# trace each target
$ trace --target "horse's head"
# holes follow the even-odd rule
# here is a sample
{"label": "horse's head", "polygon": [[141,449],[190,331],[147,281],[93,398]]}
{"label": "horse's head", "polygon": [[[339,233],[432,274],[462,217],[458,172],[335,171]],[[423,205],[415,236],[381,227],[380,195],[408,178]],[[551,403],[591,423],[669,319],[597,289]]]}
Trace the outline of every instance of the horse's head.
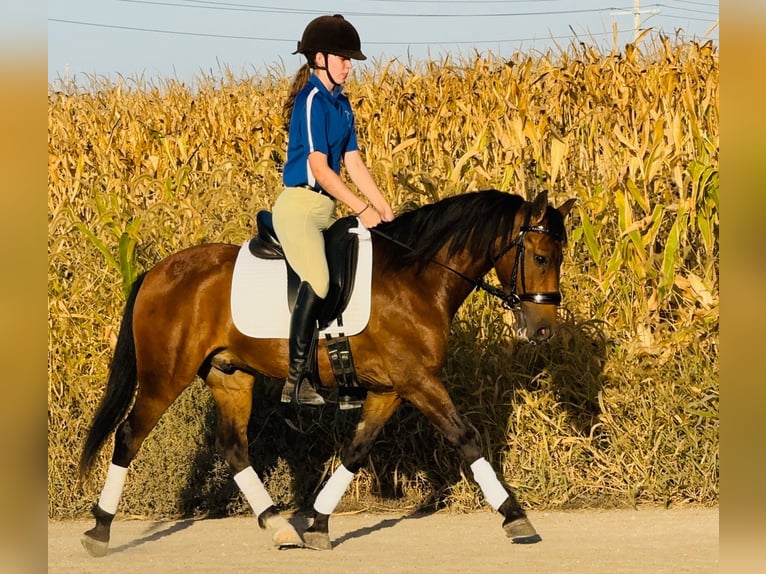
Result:
{"label": "horse's head", "polygon": [[557,324],[557,309],[561,299],[559,288],[560,270],[566,238],[564,222],[576,199],[570,199],[558,208],[549,207],[546,192],[541,192],[532,203],[525,203],[517,213],[514,229],[518,231],[511,241],[508,237],[495,257],[494,266],[505,294],[514,312],[517,336],[532,341],[542,340],[551,336]]}

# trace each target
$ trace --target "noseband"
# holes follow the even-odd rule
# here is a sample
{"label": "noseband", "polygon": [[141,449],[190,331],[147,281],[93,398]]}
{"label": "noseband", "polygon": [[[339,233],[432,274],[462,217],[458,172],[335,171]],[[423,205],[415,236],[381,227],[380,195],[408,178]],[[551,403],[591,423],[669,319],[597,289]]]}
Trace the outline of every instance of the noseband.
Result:
{"label": "noseband", "polygon": [[[531,217],[531,209],[526,213],[524,222],[517,236],[491,260],[493,265],[510,250],[517,246],[515,258],[510,280],[511,294],[506,294],[501,290],[482,282],[481,288],[502,300],[503,306],[509,310],[513,309],[523,302],[538,304],[560,305],[562,297],[560,291],[550,292],[527,292],[525,284],[525,244],[524,240],[527,233],[542,233],[550,236],[557,240],[563,240],[564,238],[547,227],[539,225],[535,226],[529,225]],[[521,294],[517,293],[517,280],[519,269],[521,269]]]}

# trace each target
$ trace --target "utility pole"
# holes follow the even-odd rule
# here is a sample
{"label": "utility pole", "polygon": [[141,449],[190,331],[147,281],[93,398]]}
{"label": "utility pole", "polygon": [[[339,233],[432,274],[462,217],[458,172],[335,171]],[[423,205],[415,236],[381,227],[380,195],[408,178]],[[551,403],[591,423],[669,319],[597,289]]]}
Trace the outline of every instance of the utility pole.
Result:
{"label": "utility pole", "polygon": [[642,10],[640,6],[640,0],[633,0],[633,11],[623,10],[612,12],[611,15],[619,16],[622,15],[633,15],[634,25],[633,23],[634,31],[634,42],[637,41],[640,32],[641,20],[641,14],[657,15],[662,11],[659,8],[647,9]]}

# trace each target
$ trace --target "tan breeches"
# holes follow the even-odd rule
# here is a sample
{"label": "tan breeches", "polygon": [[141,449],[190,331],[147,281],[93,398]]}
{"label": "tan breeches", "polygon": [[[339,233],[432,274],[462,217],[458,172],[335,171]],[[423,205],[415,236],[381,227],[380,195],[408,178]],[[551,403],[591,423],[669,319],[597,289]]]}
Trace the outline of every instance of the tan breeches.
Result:
{"label": "tan breeches", "polygon": [[335,205],[334,201],[328,197],[308,189],[286,187],[278,197],[272,209],[274,228],[284,250],[285,256],[302,281],[307,281],[318,296],[324,298],[329,290],[329,275],[325,252],[325,246],[322,231],[332,224]]}

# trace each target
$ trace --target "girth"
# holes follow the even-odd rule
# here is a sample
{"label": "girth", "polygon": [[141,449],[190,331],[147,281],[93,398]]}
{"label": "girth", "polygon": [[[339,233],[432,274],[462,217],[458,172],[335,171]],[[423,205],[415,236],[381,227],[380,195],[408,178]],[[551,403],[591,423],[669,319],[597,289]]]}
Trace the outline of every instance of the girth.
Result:
{"label": "girth", "polygon": [[[345,310],[353,290],[358,256],[358,236],[348,230],[358,227],[359,223],[356,217],[348,216],[338,220],[323,232],[325,244],[325,250],[329,272],[329,289],[318,320],[320,330],[325,328]],[[256,257],[266,259],[285,259],[288,277],[288,290],[287,297],[289,308],[293,308],[300,283],[300,278],[284,256],[284,252],[273,226],[272,212],[261,209],[256,215],[257,234],[249,243],[249,250]]]}

